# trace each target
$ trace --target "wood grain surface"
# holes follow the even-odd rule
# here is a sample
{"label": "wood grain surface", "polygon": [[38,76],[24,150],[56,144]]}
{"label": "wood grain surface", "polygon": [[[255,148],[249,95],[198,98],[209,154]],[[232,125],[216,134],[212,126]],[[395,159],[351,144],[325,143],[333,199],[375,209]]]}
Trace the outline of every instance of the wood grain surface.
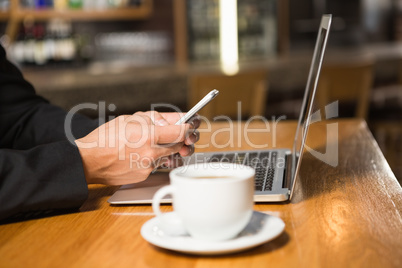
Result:
{"label": "wood grain surface", "polygon": [[[249,268],[256,267],[402,267],[402,190],[363,120],[341,120],[314,123],[311,127],[307,144],[313,150],[325,154],[326,143],[334,143],[338,149],[338,165],[334,167],[308,153],[304,155],[300,178],[296,186],[296,191],[292,202],[256,204],[255,210],[278,216],[286,223],[285,232],[273,241],[241,253],[211,257],[194,256],[177,253],[152,246],[140,236],[140,227],[155,215],[149,205],[123,206],[110,206],[106,201],[117,188],[98,185],[91,186],[88,200],[78,212],[0,225],[0,267],[189,267]],[[296,126],[295,121],[282,121],[277,124],[259,122],[230,124],[226,122],[213,123],[209,126],[205,124],[201,127],[202,137],[199,141],[197,151],[249,149],[258,144],[271,148],[291,148]],[[172,207],[166,204],[161,210],[171,211]],[[339,129],[328,128],[331,124]],[[327,140],[329,129],[331,138]]]}

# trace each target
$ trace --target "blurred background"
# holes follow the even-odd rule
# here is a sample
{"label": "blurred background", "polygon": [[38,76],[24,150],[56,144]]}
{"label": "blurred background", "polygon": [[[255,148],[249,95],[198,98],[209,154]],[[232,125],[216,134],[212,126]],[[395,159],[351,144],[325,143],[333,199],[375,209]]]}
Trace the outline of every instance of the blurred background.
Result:
{"label": "blurred background", "polygon": [[[151,109],[152,103],[171,103],[184,111],[213,86],[222,90],[222,102],[203,111],[208,118],[221,113],[236,116],[237,101],[242,101],[242,119],[257,114],[269,118],[285,115],[287,119],[296,119],[300,107],[321,15],[327,13],[333,14],[333,22],[316,101],[321,107],[335,100],[339,101],[339,116],[365,119],[397,178],[402,181],[402,0],[156,0],[0,0],[0,19],[1,43],[6,47],[10,59],[17,64],[39,93],[55,104],[68,110],[80,103],[105,101],[105,105],[115,104],[116,109],[109,110],[106,116]],[[98,111],[84,110],[82,112],[92,117],[98,117]]]}

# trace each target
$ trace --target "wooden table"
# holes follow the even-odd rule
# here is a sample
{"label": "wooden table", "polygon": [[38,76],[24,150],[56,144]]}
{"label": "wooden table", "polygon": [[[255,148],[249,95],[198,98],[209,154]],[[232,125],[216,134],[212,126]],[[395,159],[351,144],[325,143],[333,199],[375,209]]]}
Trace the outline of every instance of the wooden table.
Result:
{"label": "wooden table", "polygon": [[[88,201],[81,207],[81,212],[1,225],[0,230],[0,267],[168,267],[248,267],[402,267],[402,191],[372,136],[364,122],[355,120],[341,120],[324,123],[316,123],[312,125],[307,145],[316,150],[322,150],[326,142],[326,124],[338,124],[339,138],[329,142],[339,142],[339,163],[337,167],[332,167],[306,153],[294,197],[291,202],[275,204],[257,204],[254,209],[281,217],[286,223],[285,232],[274,240],[256,248],[236,254],[214,257],[203,257],[180,254],[152,246],[140,236],[140,227],[154,216],[150,206],[110,206],[106,201],[117,187],[91,186]],[[202,137],[198,151],[211,151],[214,142],[216,147],[226,144],[221,150],[244,149],[252,148],[252,144],[264,144],[268,147],[291,147],[297,122],[281,121],[276,126],[276,132],[271,122],[269,132],[258,132],[254,129],[268,128],[265,124],[255,122],[249,125],[248,142],[242,132],[246,125],[234,124],[232,137],[229,132],[229,123],[214,123],[209,132],[204,125]],[[171,206],[163,206],[164,211],[172,210]]]}

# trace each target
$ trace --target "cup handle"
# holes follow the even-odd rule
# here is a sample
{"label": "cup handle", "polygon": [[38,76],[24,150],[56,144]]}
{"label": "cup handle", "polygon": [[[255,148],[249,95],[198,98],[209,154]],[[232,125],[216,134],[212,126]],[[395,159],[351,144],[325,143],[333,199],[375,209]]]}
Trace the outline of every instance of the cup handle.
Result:
{"label": "cup handle", "polygon": [[174,186],[172,185],[168,185],[161,188],[155,193],[153,198],[152,205],[153,210],[157,217],[161,216],[162,214],[162,212],[160,210],[160,202],[162,198],[169,194],[173,195],[174,190]]}
{"label": "cup handle", "polygon": [[157,218],[164,224],[161,227],[163,231],[173,236],[179,236],[186,235],[187,233],[182,221],[176,213],[162,213],[160,210],[160,202],[162,198],[169,194],[173,196],[175,191],[175,187],[171,185],[167,185],[159,189],[155,194],[153,198],[152,205],[153,210]]}

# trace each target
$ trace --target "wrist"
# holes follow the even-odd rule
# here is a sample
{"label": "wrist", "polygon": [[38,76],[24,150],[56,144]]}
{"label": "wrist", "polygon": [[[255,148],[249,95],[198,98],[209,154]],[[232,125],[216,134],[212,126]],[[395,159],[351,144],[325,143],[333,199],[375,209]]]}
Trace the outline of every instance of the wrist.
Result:
{"label": "wrist", "polygon": [[90,149],[82,146],[83,142],[82,140],[83,138],[74,141],[77,146],[78,149],[80,154],[84,172],[84,174],[87,184],[91,184],[95,183],[94,180],[94,174],[92,160],[93,157],[90,152]]}

